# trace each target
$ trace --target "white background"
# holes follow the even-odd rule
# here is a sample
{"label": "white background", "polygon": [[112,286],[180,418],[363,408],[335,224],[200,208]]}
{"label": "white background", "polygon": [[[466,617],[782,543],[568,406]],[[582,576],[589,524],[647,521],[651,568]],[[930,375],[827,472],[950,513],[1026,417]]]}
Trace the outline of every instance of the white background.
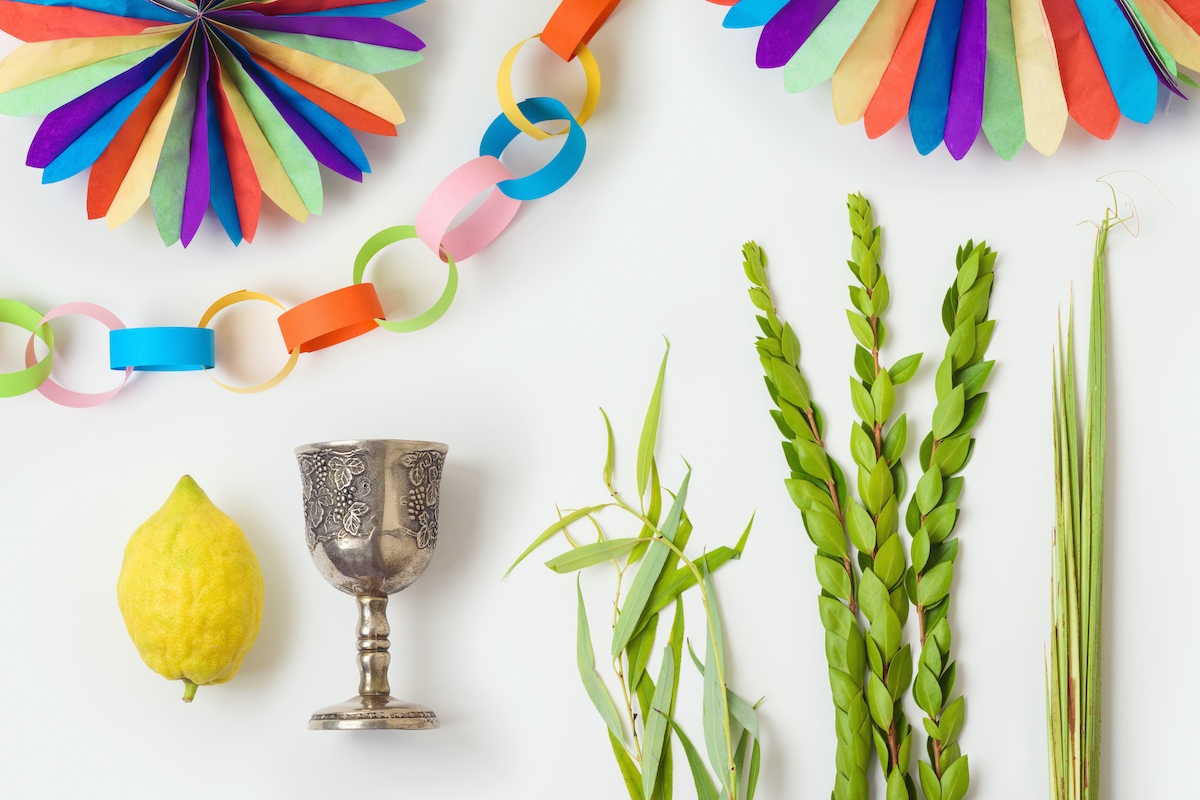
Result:
{"label": "white background", "polygon": [[[827,798],[833,780],[834,731],[809,541],[781,483],[786,472],[753,344],[756,330],[738,248],[754,237],[769,251],[776,296],[804,343],[803,367],[830,420],[834,453],[847,465],[853,341],[846,324],[849,238],[844,194],[866,192],[885,231],[885,265],[893,290],[888,361],[914,351],[934,352],[898,397],[910,420],[910,475],[933,406],[933,369],[945,339],[939,311],[958,243],[985,237],[1000,253],[992,312],[999,322],[989,355],[999,361],[964,491],[952,621],[968,720],[961,744],[970,757],[975,799],[1046,796],[1042,652],[1047,635],[1052,504],[1050,366],[1056,314],[1074,289],[1086,310],[1093,228],[1109,197],[1093,180],[1113,170],[1140,170],[1170,199],[1133,174],[1115,176],[1141,211],[1141,236],[1111,236],[1111,385],[1104,706],[1104,786],[1108,798],[1183,797],[1197,748],[1195,581],[1195,330],[1198,107],[1174,100],[1148,127],[1124,121],[1111,142],[1096,141],[1071,124],[1059,153],[1047,159],[1028,149],[1005,164],[980,140],[963,162],[915,153],[905,125],[876,141],[833,121],[827,85],[796,97],[752,63],[756,32],[722,30],[723,9],[698,0],[627,0],[592,44],[604,71],[603,103],[588,127],[588,157],[574,182],[549,199],[527,204],[496,244],[463,265],[458,301],[434,328],[404,336],[380,331],[305,358],[281,388],[248,398],[220,391],[204,374],[138,375],[115,401],[91,411],[60,409],[36,394],[0,401],[0,516],[3,534],[0,793],[7,797],[327,797],[345,793],[441,798],[621,798],[625,793],[602,726],[579,683],[574,660],[574,581],[539,565],[564,546],[556,541],[501,582],[507,564],[564,508],[602,500],[603,405],[617,429],[620,479],[626,484],[665,335],[672,343],[659,456],[667,484],[678,485],[684,455],[695,469],[689,501],[695,549],[733,543],[753,511],[758,519],[744,558],[718,574],[735,690],[764,700],[762,798]],[[117,232],[85,219],[85,178],[43,187],[23,157],[39,119],[0,119],[0,294],[42,309],[77,299],[106,305],[130,325],[192,325],[215,298],[243,287],[273,294],[289,306],[347,284],[358,246],[380,228],[410,222],[437,181],[475,154],[479,136],[497,112],[494,71],[509,46],[542,28],[555,3],[437,0],[397,18],[427,41],[426,62],[383,78],[409,115],[397,138],[362,137],[376,171],[360,186],[326,173],[327,212],[302,226],[267,209],[256,242],[233,249],[211,216],[190,249],[162,248],[147,208]],[[439,552],[422,580],[391,602],[394,694],[433,706],[444,727],[428,734],[307,732],[308,713],[354,693],[354,604],[321,581],[305,554],[294,445],[348,437],[434,439],[449,443]],[[261,636],[233,683],[201,689],[194,704],[142,664],[124,630],[113,592],[126,539],[187,472],[244,528],[262,561],[267,595]],[[283,360],[269,307],[245,304],[219,318],[220,375],[243,383],[266,378]],[[414,314],[437,295],[443,269],[418,242],[396,246],[370,269],[392,317]],[[79,390],[112,386],[102,328],[74,317],[60,322],[55,376]],[[554,92],[577,105],[579,74],[532,46],[521,62],[517,96]],[[585,576],[594,630],[603,633],[612,576],[599,568]],[[699,685],[684,665],[683,723],[699,739]],[[19,369],[24,334],[2,326],[0,369]],[[514,144],[510,166],[528,171],[556,144]],[[679,797],[691,789],[677,749]]]}

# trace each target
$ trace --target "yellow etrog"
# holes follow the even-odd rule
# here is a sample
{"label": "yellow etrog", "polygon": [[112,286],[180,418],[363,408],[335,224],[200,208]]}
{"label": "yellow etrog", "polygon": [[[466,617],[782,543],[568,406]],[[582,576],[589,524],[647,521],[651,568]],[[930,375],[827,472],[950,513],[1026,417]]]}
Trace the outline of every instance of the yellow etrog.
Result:
{"label": "yellow etrog", "polygon": [[252,547],[239,526],[216,507],[190,476],[183,476],[164,505],[134,532],[127,544],[117,587],[118,602],[128,631],[143,660],[152,670],[169,679],[185,681],[184,700],[190,702],[198,685],[220,684],[234,677],[260,629],[264,594],[262,572]]}

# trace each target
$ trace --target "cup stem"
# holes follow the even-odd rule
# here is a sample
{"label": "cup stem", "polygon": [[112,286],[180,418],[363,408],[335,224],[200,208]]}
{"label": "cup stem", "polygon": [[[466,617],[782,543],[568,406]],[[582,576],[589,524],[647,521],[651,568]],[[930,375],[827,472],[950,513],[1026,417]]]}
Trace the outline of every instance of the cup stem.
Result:
{"label": "cup stem", "polygon": [[360,673],[360,695],[366,696],[391,694],[388,679],[388,669],[390,664],[389,641],[390,628],[386,616],[388,596],[361,595],[356,597],[359,610],[358,643],[358,661]]}

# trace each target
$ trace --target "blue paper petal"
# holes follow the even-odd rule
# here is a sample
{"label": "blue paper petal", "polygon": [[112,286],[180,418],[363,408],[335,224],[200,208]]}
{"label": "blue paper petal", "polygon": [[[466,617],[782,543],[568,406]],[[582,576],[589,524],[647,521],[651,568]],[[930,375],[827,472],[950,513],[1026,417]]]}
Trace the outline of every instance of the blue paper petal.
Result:
{"label": "blue paper petal", "polygon": [[230,239],[235,245],[240,243],[243,238],[234,192],[231,173],[216,111],[218,106],[211,82],[208,89],[209,97],[209,108],[213,110],[208,116],[208,123],[210,190],[210,200],[218,218]]}
{"label": "blue paper petal", "polygon": [[1139,43],[1135,34],[1115,0],[1078,0],[1078,6],[1100,61],[1111,90],[1123,115],[1136,122],[1149,123],[1153,117],[1157,101],[1158,79]]}
{"label": "blue paper petal", "polygon": [[911,97],[909,112],[910,129],[914,143],[922,156],[932,152],[943,140],[954,68],[959,31],[961,23],[964,0],[937,0],[928,29]]}
{"label": "blue paper petal", "polygon": [[724,28],[747,28],[763,26],[781,10],[788,0],[742,0],[729,9],[722,23]]}

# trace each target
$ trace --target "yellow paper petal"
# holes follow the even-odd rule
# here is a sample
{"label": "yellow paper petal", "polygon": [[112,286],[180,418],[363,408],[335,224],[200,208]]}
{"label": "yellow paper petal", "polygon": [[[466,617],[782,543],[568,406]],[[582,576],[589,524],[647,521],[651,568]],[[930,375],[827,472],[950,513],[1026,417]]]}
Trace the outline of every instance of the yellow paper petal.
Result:
{"label": "yellow paper petal", "polygon": [[1026,137],[1031,146],[1044,155],[1052,155],[1061,142],[1065,130],[1068,114],[1059,71],[1056,51],[1048,21],[1041,0],[1011,0],[1011,4],[1017,66],[1026,130]]}
{"label": "yellow paper petal", "polygon": [[309,213],[282,164],[267,140],[243,97],[226,70],[222,69],[220,73],[221,84],[248,152],[263,193],[290,216],[302,223],[306,221]]}
{"label": "yellow paper petal", "polygon": [[151,186],[165,139],[187,69],[186,61],[181,66],[163,103],[151,123],[105,217],[106,223],[111,230],[127,222],[141,205],[148,199]]}
{"label": "yellow paper petal", "polygon": [[78,38],[26,43],[18,47],[0,62],[0,92],[7,91],[109,58],[152,47],[160,47],[177,38],[185,28],[186,23],[161,28],[154,32],[125,36]]}
{"label": "yellow paper petal", "polygon": [[840,125],[848,125],[862,118],[882,79],[913,10],[917,0],[880,0],[867,22],[839,64],[832,78],[832,96],[835,117]]}
{"label": "yellow paper petal", "polygon": [[1193,70],[1200,70],[1200,35],[1189,26],[1165,0],[1137,0],[1137,7],[1145,17],[1154,34],[1178,63]]}
{"label": "yellow paper petal", "polygon": [[298,50],[282,46],[234,28],[217,23],[219,27],[252,53],[269,61],[290,73],[343,99],[387,121],[398,125],[404,121],[404,115],[395,99],[376,77],[352,68],[326,60]]}

